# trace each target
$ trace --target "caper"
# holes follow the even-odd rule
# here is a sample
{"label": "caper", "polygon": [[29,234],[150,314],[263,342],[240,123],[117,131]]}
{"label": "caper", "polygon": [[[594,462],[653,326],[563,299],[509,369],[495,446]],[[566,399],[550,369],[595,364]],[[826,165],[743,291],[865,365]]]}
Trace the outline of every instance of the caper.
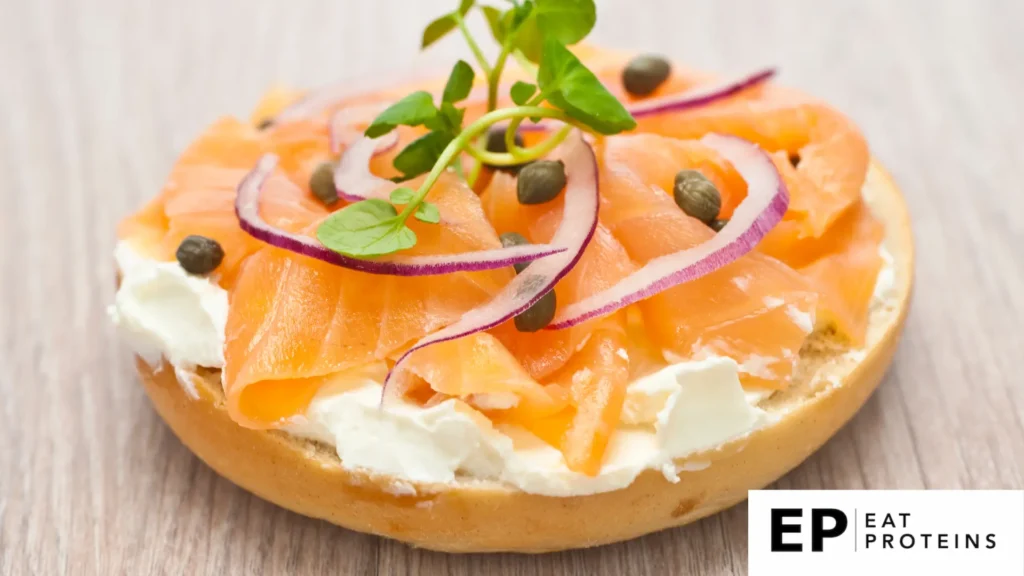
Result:
{"label": "caper", "polygon": [[266,118],[262,120],[257,124],[257,130],[265,130],[269,128],[273,125],[273,120],[270,118]]}
{"label": "caper", "polygon": [[727,219],[714,219],[709,225],[715,232],[719,232],[728,224],[729,220]]}
{"label": "caper", "polygon": [[555,292],[552,290],[548,292],[532,306],[514,318],[514,323],[518,331],[523,332],[535,332],[545,327],[551,322],[554,317],[556,308],[556,299]]}
{"label": "caper", "polygon": [[334,168],[332,164],[328,162],[324,162],[315,169],[310,178],[309,185],[311,192],[323,203],[327,206],[330,206],[337,202],[339,198],[334,182]]}
{"label": "caper", "polygon": [[[505,140],[506,129],[503,127],[496,127],[490,129],[487,135],[486,146],[487,151],[495,153],[507,153],[508,151]],[[497,166],[487,165],[497,169],[515,174],[524,166],[524,163],[504,166]],[[517,132],[514,137],[514,142],[517,147],[524,147],[524,142],[523,137]]]}
{"label": "caper", "polygon": [[[490,129],[487,136],[486,150],[495,153],[507,153],[508,151],[505,140],[506,129],[503,127],[496,127]],[[524,147],[524,141],[521,135],[517,132],[514,137],[514,144],[519,147]]]}
{"label": "caper", "polygon": [[671,71],[671,65],[666,59],[655,55],[640,55],[631,60],[623,71],[622,77],[623,85],[628,93],[635,96],[647,96],[656,90],[660,85],[666,81]]}
{"label": "caper", "polygon": [[563,161],[540,160],[531,163],[523,168],[518,175],[517,188],[517,196],[520,203],[525,205],[542,204],[550,201],[557,197],[566,184],[566,176]]}
{"label": "caper", "polygon": [[801,160],[801,157],[799,153],[790,153],[788,157],[789,161],[793,167],[798,167]]}
{"label": "caper", "polygon": [[677,205],[687,214],[709,224],[716,219],[721,208],[721,196],[716,187],[697,170],[682,170],[675,176],[674,199]]}
{"label": "caper", "polygon": [[183,239],[176,251],[176,259],[186,272],[196,275],[204,275],[210,273],[219,266],[224,257],[223,249],[217,241],[207,237],[198,235],[190,235]]}
{"label": "caper", "polygon": [[[508,232],[500,235],[499,239],[500,239],[502,246],[506,248],[515,246],[526,245],[530,243],[524,236],[516,232]],[[513,266],[517,274],[523,271],[531,262],[528,261],[515,264]]]}

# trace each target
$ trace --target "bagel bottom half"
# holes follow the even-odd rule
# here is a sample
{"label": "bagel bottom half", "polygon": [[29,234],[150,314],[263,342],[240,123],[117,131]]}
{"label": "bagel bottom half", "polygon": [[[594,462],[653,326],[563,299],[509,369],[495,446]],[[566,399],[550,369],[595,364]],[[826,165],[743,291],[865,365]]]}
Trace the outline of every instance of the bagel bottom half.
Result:
{"label": "bagel bottom half", "polygon": [[875,389],[891,361],[906,315],[911,291],[913,248],[906,206],[891,178],[876,164],[870,171],[864,194],[887,228],[886,246],[894,258],[895,281],[885,302],[872,307],[867,347],[853,352],[826,333],[815,333],[803,350],[793,386],[759,404],[776,417],[773,422],[747,435],[677,461],[701,463],[682,473],[677,483],[670,483],[660,471],[647,470],[625,489],[585,496],[553,497],[534,495],[490,481],[467,479],[441,485],[424,485],[343,469],[333,448],[277,432],[242,428],[227,416],[219,371],[201,369],[190,375],[199,397],[195,399],[186,394],[170,365],[152,369],[141,359],[137,362],[142,382],[157,411],[186,446],[220,474],[246,490],[290,510],[356,530],[393,538],[424,548],[456,552],[508,551],[541,552],[611,543],[687,523],[732,506],[746,498],[748,490],[764,487],[801,463],[852,417]]}

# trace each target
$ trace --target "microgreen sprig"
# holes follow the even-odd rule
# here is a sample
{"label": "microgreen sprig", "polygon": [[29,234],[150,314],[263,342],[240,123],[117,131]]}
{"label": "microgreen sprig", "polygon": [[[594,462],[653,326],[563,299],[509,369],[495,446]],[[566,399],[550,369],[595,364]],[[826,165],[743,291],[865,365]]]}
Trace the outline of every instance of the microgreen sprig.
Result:
{"label": "microgreen sprig", "polygon": [[[436,225],[441,219],[438,209],[425,198],[442,173],[453,164],[461,175],[460,154],[467,153],[477,161],[469,177],[471,183],[482,165],[503,166],[520,164],[541,158],[556,148],[575,127],[599,135],[610,135],[634,128],[637,123],[625,108],[567,47],[587,37],[597,19],[593,0],[513,0],[507,10],[487,5],[476,6],[475,0],[462,0],[457,9],[432,21],[423,32],[423,49],[458,29],[467,42],[487,85],[487,112],[463,128],[465,109],[455,106],[469,97],[477,73],[463,59],[455,63],[437,105],[429,91],[416,91],[388,107],[365,130],[368,137],[379,137],[401,126],[423,126],[429,131],[407,145],[393,160],[404,181],[427,173],[417,190],[406,187],[395,188],[388,201],[370,198],[350,205],[332,214],[318,228],[317,237],[325,246],[340,253],[358,257],[375,257],[410,248],[416,244],[416,234],[405,224],[410,217]],[[533,147],[521,148],[515,144],[515,135],[522,121],[548,119],[562,122],[566,125]],[[479,7],[500,50],[494,64],[488,62],[465,22],[472,9]],[[497,109],[502,74],[510,56],[534,77],[534,82],[518,81],[510,87],[509,96],[515,106]],[[505,135],[508,152],[492,152],[481,148],[482,135],[497,123],[508,123]]]}

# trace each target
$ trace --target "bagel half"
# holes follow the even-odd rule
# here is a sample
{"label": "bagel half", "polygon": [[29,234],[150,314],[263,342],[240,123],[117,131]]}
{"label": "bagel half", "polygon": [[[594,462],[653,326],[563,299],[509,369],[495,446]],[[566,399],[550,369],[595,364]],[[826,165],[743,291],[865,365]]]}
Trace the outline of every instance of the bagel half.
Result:
{"label": "bagel half", "polygon": [[467,479],[441,485],[401,482],[416,491],[394,489],[397,479],[343,469],[333,448],[275,431],[243,429],[228,417],[218,371],[201,369],[189,374],[199,399],[188,396],[169,364],[155,370],[139,358],[137,363],[142,382],[156,410],[186,446],[220,474],[246,490],[290,510],[355,530],[397,539],[419,547],[450,552],[516,551],[541,552],[606,544],[689,523],[745,500],[748,490],[762,488],[794,468],[828,440],[861,407],[879,383],[892,358],[907,314],[912,284],[913,246],[906,205],[897,187],[879,165],[872,164],[864,194],[887,230],[886,247],[894,257],[895,282],[884,304],[872,308],[866,348],[852,352],[827,334],[816,333],[804,347],[792,387],[763,401],[759,406],[778,418],[743,437],[676,461],[711,463],[702,469],[682,472],[678,483],[670,483],[659,470],[647,470],[625,489],[585,496],[553,497],[530,494],[495,482]]}

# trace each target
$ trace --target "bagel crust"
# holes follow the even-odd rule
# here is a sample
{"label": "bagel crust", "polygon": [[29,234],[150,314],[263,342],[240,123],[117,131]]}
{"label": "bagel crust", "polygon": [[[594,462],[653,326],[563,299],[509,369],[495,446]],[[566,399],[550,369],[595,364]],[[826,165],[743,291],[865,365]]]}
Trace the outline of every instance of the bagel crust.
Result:
{"label": "bagel crust", "polygon": [[450,552],[542,552],[606,544],[689,523],[745,500],[748,490],[765,487],[801,463],[850,420],[880,382],[893,356],[907,313],[912,285],[913,247],[906,206],[892,179],[875,163],[869,174],[866,191],[876,215],[887,225],[886,246],[894,258],[895,281],[884,306],[872,310],[867,347],[854,352],[818,333],[803,350],[793,386],[759,404],[776,419],[743,437],[675,461],[684,470],[673,484],[659,470],[647,470],[625,489],[585,496],[553,497],[530,494],[494,482],[464,478],[448,484],[422,484],[344,469],[333,448],[277,432],[242,428],[228,417],[218,371],[201,369],[187,375],[199,398],[189,396],[172,366],[165,363],[155,369],[137,358],[138,373],[155,408],[183,443],[213,469],[246,490],[290,510],[352,529],[397,539],[419,547]]}

